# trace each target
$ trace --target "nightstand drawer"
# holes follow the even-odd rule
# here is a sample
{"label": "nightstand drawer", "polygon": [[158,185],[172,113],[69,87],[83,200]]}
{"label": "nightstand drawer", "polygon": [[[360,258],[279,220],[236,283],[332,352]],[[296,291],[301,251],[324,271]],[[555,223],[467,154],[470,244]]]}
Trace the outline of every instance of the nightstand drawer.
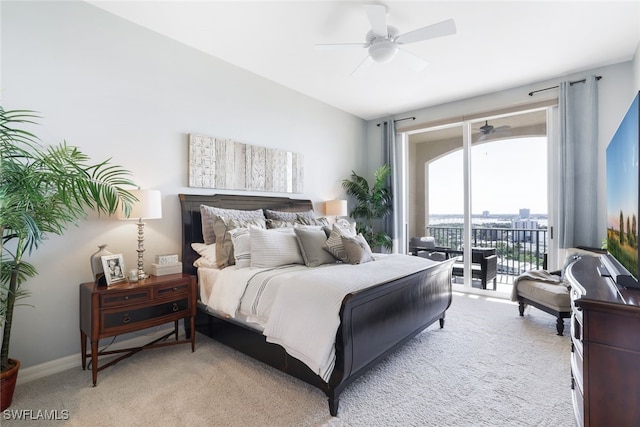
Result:
{"label": "nightstand drawer", "polygon": [[151,293],[149,288],[141,288],[134,291],[129,290],[125,292],[121,291],[110,293],[108,292],[100,295],[100,303],[101,307],[109,307],[142,303],[151,300]]}
{"label": "nightstand drawer", "polygon": [[133,325],[143,322],[149,322],[148,327],[164,323],[172,319],[167,319],[167,316],[171,316],[176,320],[189,315],[189,298],[186,297],[182,299],[151,306],[147,306],[126,310],[105,310],[102,315],[103,319],[102,323],[103,327],[102,331],[107,332],[124,327],[129,328]]}
{"label": "nightstand drawer", "polygon": [[189,282],[181,284],[173,284],[161,286],[154,288],[154,293],[155,293],[154,297],[160,298],[169,297],[175,296],[181,294],[189,294],[190,290],[190,284]]}

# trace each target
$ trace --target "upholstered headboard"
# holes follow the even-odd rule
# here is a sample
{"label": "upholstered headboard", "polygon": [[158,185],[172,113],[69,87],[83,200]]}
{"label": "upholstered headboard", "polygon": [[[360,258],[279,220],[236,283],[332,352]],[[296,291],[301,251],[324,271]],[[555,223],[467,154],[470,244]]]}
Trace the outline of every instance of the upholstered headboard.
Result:
{"label": "upholstered headboard", "polygon": [[182,258],[183,272],[196,275],[196,268],[192,265],[199,255],[191,248],[191,243],[200,243],[204,241],[202,232],[200,206],[202,204],[221,208],[246,210],[265,209],[293,212],[301,212],[313,209],[313,205],[310,200],[281,197],[254,196],[226,194],[199,195],[179,194],[181,206],[182,228]]}

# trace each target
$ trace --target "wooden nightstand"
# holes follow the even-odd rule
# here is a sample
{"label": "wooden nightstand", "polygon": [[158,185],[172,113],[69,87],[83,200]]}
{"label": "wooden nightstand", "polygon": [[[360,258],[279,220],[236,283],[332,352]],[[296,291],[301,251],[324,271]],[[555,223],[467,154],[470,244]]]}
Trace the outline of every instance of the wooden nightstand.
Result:
{"label": "wooden nightstand", "polygon": [[[191,351],[195,351],[195,324],[197,289],[195,275],[181,273],[163,276],[153,276],[135,283],[124,282],[110,286],[99,286],[91,282],[80,284],[80,323],[82,368],[86,370],[86,358],[91,356],[92,377],[94,386],[97,384],[97,372],[144,349],[180,344],[191,343]],[[117,350],[98,352],[99,340],[105,338],[164,324],[170,322],[174,322],[174,331],[143,346]],[[178,321],[182,318],[190,320],[190,337],[178,341]],[[102,366],[98,366],[98,357],[116,353],[126,353]],[[87,336],[91,343],[91,352],[87,354]],[[163,341],[175,333],[175,341]]]}

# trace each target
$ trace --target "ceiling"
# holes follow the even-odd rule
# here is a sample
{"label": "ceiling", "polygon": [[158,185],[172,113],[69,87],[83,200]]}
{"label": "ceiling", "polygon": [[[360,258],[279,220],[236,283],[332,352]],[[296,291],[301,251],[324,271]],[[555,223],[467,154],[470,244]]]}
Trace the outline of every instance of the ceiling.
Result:
{"label": "ceiling", "polygon": [[640,5],[639,1],[485,1],[393,1],[377,2],[388,7],[388,23],[403,33],[451,18],[455,21],[457,34],[405,45],[403,49],[429,62],[429,66],[422,72],[413,71],[399,54],[388,64],[375,64],[350,76],[367,55],[365,48],[319,50],[314,45],[325,43],[364,43],[366,34],[371,27],[362,2],[350,1],[200,1],[89,1],[89,3],[275,82],[362,118],[369,120],[529,84],[603,66],[631,60],[640,41]]}

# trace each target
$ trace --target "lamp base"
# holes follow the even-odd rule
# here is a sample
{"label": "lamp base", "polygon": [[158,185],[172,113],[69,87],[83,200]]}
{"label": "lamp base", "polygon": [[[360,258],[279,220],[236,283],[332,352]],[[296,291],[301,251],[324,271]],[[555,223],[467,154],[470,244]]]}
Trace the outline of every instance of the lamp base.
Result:
{"label": "lamp base", "polygon": [[138,226],[138,246],[137,251],[138,255],[137,266],[138,276],[138,280],[145,280],[148,276],[144,270],[144,227],[145,223],[144,223],[141,218],[137,224]]}

